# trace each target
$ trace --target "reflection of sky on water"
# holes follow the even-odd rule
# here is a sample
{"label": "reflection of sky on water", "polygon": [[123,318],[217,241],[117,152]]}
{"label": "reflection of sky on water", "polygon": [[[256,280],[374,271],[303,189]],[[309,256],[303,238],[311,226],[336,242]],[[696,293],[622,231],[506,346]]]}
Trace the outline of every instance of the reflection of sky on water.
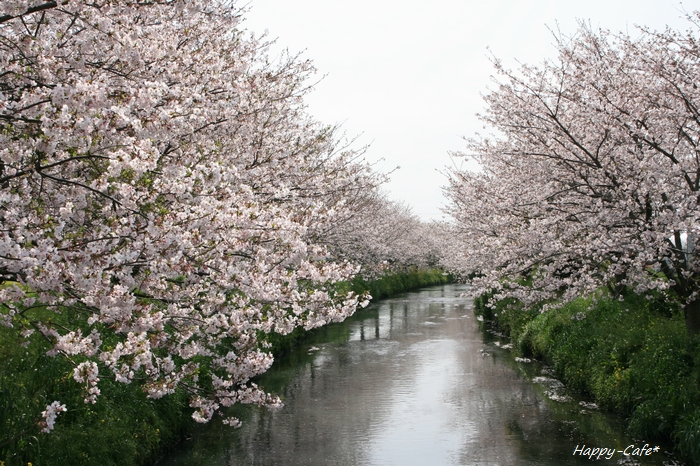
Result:
{"label": "reflection of sky on water", "polygon": [[[470,300],[459,297],[465,286],[451,285],[421,291],[375,304],[344,323],[332,328],[279,362],[259,383],[283,396],[286,407],[273,411],[251,407],[240,411],[245,425],[235,432],[213,425],[204,428],[190,443],[158,465],[398,465],[541,465],[590,464],[588,459],[570,455],[577,444],[624,447],[632,441],[622,434],[623,428],[597,411],[581,415],[578,403],[556,403],[545,399],[545,387],[530,382],[539,372],[537,365],[517,363],[509,352],[497,346],[479,329]],[[643,464],[661,464],[665,457],[660,454]],[[603,463],[616,465],[618,458]]]}

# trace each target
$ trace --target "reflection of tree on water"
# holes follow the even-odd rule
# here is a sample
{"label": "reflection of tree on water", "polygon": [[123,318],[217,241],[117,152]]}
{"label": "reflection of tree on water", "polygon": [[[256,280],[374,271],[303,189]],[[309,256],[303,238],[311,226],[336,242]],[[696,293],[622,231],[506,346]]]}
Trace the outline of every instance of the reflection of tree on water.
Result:
{"label": "reflection of tree on water", "polygon": [[[340,465],[367,464],[366,453],[362,446],[371,443],[371,433],[386,422],[386,415],[392,393],[391,386],[386,385],[386,379],[397,379],[397,372],[401,370],[400,366],[385,365],[378,356],[386,355],[395,351],[398,345],[394,342],[377,340],[370,342],[370,348],[363,348],[364,339],[330,347],[323,347],[311,362],[299,370],[297,375],[283,391],[283,397],[293,404],[293,412],[257,410],[251,424],[256,424],[257,428],[241,428],[240,437],[234,440],[239,458],[231,464],[278,464],[281,459],[286,464],[336,464]],[[358,333],[364,338],[365,330],[374,328],[371,319],[358,326]],[[377,391],[376,387],[385,385],[386,390]]]}

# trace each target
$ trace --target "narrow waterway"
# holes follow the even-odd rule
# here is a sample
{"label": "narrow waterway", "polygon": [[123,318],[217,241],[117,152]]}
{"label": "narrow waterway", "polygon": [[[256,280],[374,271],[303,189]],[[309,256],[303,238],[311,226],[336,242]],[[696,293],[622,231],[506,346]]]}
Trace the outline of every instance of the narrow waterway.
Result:
{"label": "narrow waterway", "polygon": [[423,290],[375,303],[345,322],[326,328],[312,340],[276,363],[258,383],[283,398],[285,406],[273,411],[256,407],[237,407],[235,412],[245,424],[236,431],[215,421],[199,430],[171,454],[159,461],[157,466],[194,465],[202,466],[267,465],[398,465],[539,465],[591,464],[593,448],[606,448],[615,453],[602,455],[596,464],[679,465],[665,453],[668,449],[655,443],[629,437],[618,419],[600,412],[595,406],[566,392],[547,369],[535,362],[516,361],[506,341],[482,331],[474,315],[471,300],[459,296],[467,289],[464,285],[447,285]]}

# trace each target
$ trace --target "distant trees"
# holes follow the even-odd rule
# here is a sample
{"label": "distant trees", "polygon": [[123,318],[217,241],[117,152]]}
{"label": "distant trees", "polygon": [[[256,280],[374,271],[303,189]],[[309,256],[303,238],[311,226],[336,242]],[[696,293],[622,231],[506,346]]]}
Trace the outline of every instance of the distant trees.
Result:
{"label": "distant trees", "polygon": [[340,259],[349,260],[361,266],[360,273],[367,278],[375,278],[387,273],[402,272],[411,266],[427,268],[438,266],[439,234],[437,224],[423,222],[413,214],[410,207],[402,203],[389,200],[387,196],[377,191],[367,191],[350,205],[352,214],[343,219],[339,219],[323,236],[330,246],[335,256]]}
{"label": "distant trees", "polygon": [[459,252],[452,265],[464,273],[480,272],[474,282],[482,289],[493,289],[498,297],[515,297],[529,305],[565,300],[607,285],[614,294],[626,286],[641,294],[671,291],[684,304],[687,328],[691,336],[700,333],[700,265],[695,244],[700,228],[700,45],[696,37],[699,12],[690,16],[691,32],[642,30],[638,38],[594,29],[582,24],[575,37],[557,37],[558,58],[538,67],[525,65],[517,72],[504,69],[500,62],[495,63],[500,80],[496,89],[485,97],[488,107],[481,119],[496,131],[494,136],[471,139],[464,157],[474,157],[482,171],[451,170],[446,194],[451,200],[450,212],[457,221]]}
{"label": "distant trees", "polygon": [[[0,277],[0,319],[17,332],[19,340],[46,339],[52,354],[67,356],[74,364],[73,379],[85,387],[85,402],[94,403],[98,399],[100,377],[141,385],[150,398],[159,398],[181,387],[190,391],[195,420],[206,423],[219,408],[236,402],[270,404],[279,402],[249,382],[273,362],[256,338],[262,331],[286,333],[299,326],[310,328],[343,319],[356,310],[358,296],[338,294],[333,283],[350,278],[358,267],[349,261],[334,260],[322,235],[337,221],[353,215],[349,201],[359,192],[374,192],[381,180],[352,150],[343,148],[333,129],[317,124],[304,113],[305,79],[313,70],[309,62],[288,56],[272,64],[265,55],[266,44],[238,29],[240,14],[234,2],[201,0],[69,2],[14,0],[0,4]],[[45,430],[50,430],[57,414],[67,408],[56,401],[43,413]]]}

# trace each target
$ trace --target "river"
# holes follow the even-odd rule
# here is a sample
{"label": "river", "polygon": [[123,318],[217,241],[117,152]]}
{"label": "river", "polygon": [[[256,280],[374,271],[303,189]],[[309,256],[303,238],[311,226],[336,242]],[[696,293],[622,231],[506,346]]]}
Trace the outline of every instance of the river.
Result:
{"label": "river", "polygon": [[538,363],[516,360],[506,340],[484,331],[475,318],[471,299],[460,297],[467,289],[465,285],[451,284],[421,290],[374,303],[343,323],[329,326],[279,361],[259,380],[259,384],[282,397],[285,407],[275,410],[246,406],[233,409],[245,424],[234,430],[214,420],[158,462],[157,466],[312,465],[404,466],[411,465],[546,465],[589,464],[601,455],[596,464],[657,465],[677,465],[663,445],[626,436],[621,420],[600,411],[592,404],[566,391],[545,366]]}

